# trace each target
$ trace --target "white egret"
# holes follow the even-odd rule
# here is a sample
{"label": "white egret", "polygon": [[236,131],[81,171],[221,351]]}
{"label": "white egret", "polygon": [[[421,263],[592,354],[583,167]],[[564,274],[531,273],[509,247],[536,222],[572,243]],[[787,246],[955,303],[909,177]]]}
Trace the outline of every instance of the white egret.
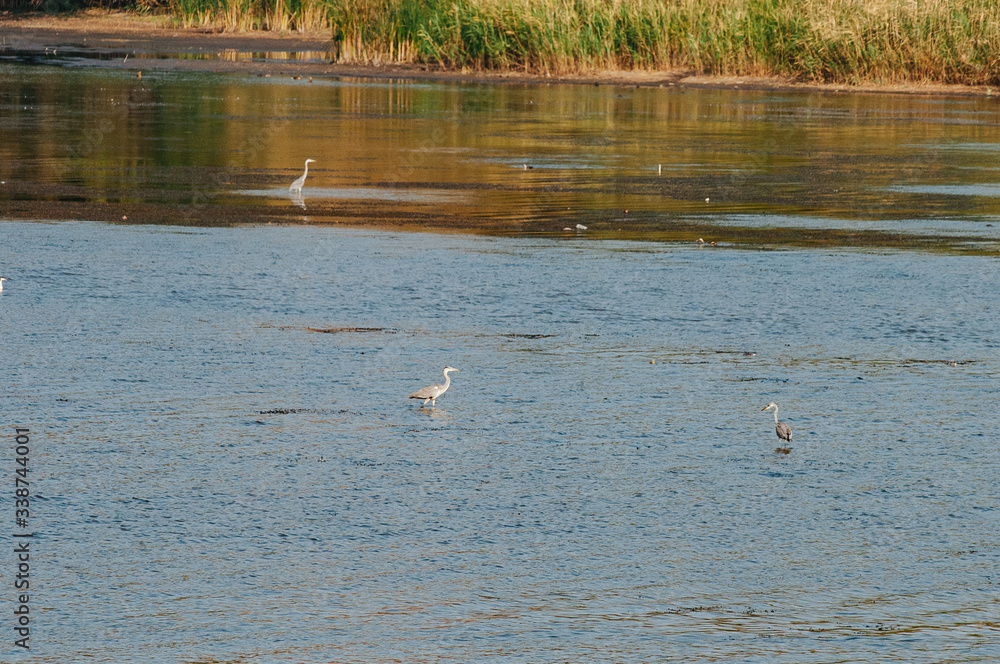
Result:
{"label": "white egret", "polygon": [[289,191],[297,191],[301,192],[307,176],[308,174],[308,164],[317,161],[310,158],[305,160],[305,169],[303,175],[299,178],[294,181],[289,187]]}
{"label": "white egret", "polygon": [[[762,409],[762,411],[766,411],[772,408],[774,409],[775,431],[779,439],[790,444],[792,439],[792,432],[790,427],[787,423],[778,421],[778,406],[773,401]],[[778,449],[782,449],[780,443]]]}
{"label": "white egret", "polygon": [[4,290],[3,289],[3,282],[7,281],[9,280],[5,277],[0,277],[0,291]]}
{"label": "white egret", "polygon": [[434,408],[435,403],[435,399],[444,394],[449,388],[451,379],[448,372],[460,372],[460,370],[447,366],[442,370],[445,377],[445,381],[443,385],[437,384],[422,388],[409,396],[412,399],[424,399],[422,407],[426,406],[429,400]]}

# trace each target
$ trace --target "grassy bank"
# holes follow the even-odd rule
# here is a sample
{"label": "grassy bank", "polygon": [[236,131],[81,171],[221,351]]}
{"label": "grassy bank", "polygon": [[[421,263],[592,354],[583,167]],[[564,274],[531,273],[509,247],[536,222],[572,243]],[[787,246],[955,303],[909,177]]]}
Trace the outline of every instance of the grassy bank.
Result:
{"label": "grassy bank", "polygon": [[212,25],[241,30],[331,30],[337,44],[337,57],[344,62],[436,62],[447,66],[566,73],[605,69],[684,69],[718,75],[792,76],[807,81],[855,83],[894,83],[924,81],[978,85],[1000,85],[1000,10],[993,0],[344,0],[158,0],[186,25]]}

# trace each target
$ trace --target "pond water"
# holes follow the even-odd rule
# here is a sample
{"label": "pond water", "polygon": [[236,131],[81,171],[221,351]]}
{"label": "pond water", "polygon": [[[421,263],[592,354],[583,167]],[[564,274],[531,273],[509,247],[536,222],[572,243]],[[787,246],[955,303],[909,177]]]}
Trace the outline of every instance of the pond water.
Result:
{"label": "pond water", "polygon": [[[763,245],[901,247],[998,254],[1000,233],[997,157],[999,109],[995,97],[926,97],[571,85],[483,85],[429,82],[247,76],[151,70],[138,77],[135,70],[17,65],[0,60],[0,109],[3,135],[0,156],[0,205],[11,217],[216,225],[269,221],[300,223],[344,222],[415,227],[461,228],[500,233],[560,234],[580,222],[600,238],[716,242],[757,247]],[[287,193],[307,157],[315,159],[300,200]]]}
{"label": "pond water", "polygon": [[[208,75],[143,76],[152,96],[118,116],[109,101],[138,85],[120,72],[15,66],[1,64],[0,261],[7,464],[6,496],[13,492],[13,427],[31,430],[32,662],[698,661],[703,662],[977,662],[1000,657],[997,609],[1000,455],[996,441],[1000,335],[994,199],[997,132],[992,100],[571,87],[483,86],[335,81],[307,83]],[[487,230],[491,235],[299,224],[209,226],[270,215],[283,222],[365,221]],[[461,370],[433,410],[405,397],[440,378],[446,364]],[[306,155],[317,159],[299,206],[283,191]],[[791,454],[777,454],[771,400],[794,431]],[[12,502],[5,500],[4,548],[14,549]],[[265,148],[239,149],[276,121]],[[18,658],[7,611],[4,660]],[[5,585],[16,566],[11,553],[0,559]],[[88,130],[121,121],[92,141]]]}

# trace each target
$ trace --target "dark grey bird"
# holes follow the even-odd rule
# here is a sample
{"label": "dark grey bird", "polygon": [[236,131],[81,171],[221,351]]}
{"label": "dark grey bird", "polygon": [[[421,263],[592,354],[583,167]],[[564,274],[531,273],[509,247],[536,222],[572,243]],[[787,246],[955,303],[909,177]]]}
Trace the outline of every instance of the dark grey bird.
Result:
{"label": "dark grey bird", "polygon": [[444,384],[437,384],[422,388],[409,396],[412,399],[424,399],[422,407],[426,406],[429,400],[434,408],[435,404],[435,399],[441,396],[448,390],[451,380],[448,372],[461,372],[457,369],[447,366],[442,370],[445,378]]}
{"label": "dark grey bird", "polygon": [[[774,409],[775,429],[776,434],[783,443],[786,442],[790,444],[792,439],[792,432],[790,426],[786,423],[778,420],[778,406],[773,401],[762,409],[762,411],[766,411],[772,408]],[[779,445],[779,450],[783,448]]]}
{"label": "dark grey bird", "polygon": [[308,164],[317,161],[310,158],[305,160],[305,169],[303,175],[297,179],[289,186],[289,190],[294,192],[296,191],[301,192],[307,177],[308,173]]}

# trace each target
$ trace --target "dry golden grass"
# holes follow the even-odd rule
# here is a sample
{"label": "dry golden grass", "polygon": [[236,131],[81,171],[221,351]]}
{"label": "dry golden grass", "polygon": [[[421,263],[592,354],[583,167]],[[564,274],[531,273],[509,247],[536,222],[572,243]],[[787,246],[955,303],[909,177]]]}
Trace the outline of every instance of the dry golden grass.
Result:
{"label": "dry golden grass", "polygon": [[435,62],[454,67],[564,74],[610,70],[686,69],[699,74],[746,76],[788,76],[811,82],[864,83],[936,82],[993,85],[1000,83],[1000,11],[993,0],[613,0],[609,2],[594,0],[161,0],[185,25],[215,25],[230,30],[329,31],[338,45],[338,59],[351,63]]}

